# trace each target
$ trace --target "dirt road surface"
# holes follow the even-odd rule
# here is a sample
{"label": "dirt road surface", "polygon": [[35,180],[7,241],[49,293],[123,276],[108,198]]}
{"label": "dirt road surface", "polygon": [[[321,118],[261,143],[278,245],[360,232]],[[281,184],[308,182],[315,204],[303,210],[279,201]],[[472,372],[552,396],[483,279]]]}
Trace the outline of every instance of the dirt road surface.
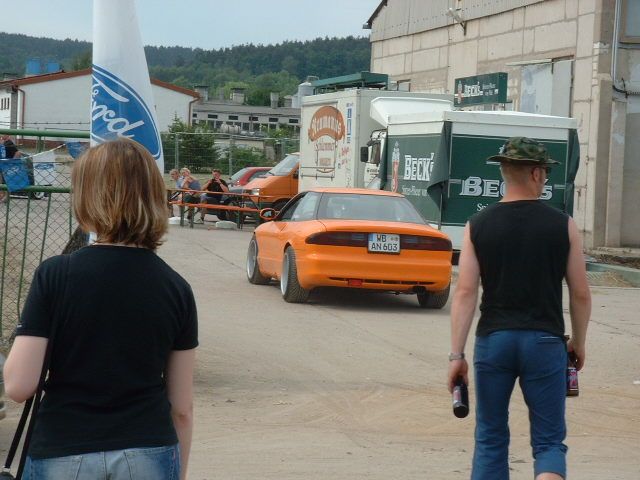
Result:
{"label": "dirt road surface", "polygon": [[[180,228],[172,225],[168,241],[158,253],[192,284],[197,298],[200,323],[200,342],[196,380],[196,421],[189,479],[214,479],[337,479],[468,480],[473,446],[474,413],[462,421],[451,414],[451,399],[445,386],[449,337],[449,304],[441,312],[418,309],[416,297],[348,291],[325,291],[312,294],[308,305],[285,304],[276,285],[256,286],[247,283],[244,271],[245,252],[252,232]],[[587,366],[580,374],[580,397],[567,400],[569,478],[585,480],[637,480],[640,475],[640,289],[593,287],[593,315],[589,333]],[[511,405],[511,439],[510,462],[512,480],[533,478],[526,407],[518,390]],[[9,402],[7,419],[0,422],[0,456],[6,451],[20,408]]]}

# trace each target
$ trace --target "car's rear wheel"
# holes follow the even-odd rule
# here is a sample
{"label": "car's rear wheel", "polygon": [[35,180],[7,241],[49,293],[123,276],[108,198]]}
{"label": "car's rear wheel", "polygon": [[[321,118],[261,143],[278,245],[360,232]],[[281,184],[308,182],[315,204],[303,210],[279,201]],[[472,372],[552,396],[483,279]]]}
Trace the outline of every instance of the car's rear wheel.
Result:
{"label": "car's rear wheel", "polygon": [[298,280],[295,251],[291,246],[286,248],[283,262],[280,283],[282,296],[287,303],[304,303],[308,299],[309,291],[301,287]]}
{"label": "car's rear wheel", "polygon": [[[227,220],[231,221],[235,223],[239,223],[240,215],[244,215],[245,214],[239,211],[230,210],[225,213],[228,213],[226,214]],[[228,206],[235,207],[240,207],[239,201],[235,199],[231,199],[227,204]]]}
{"label": "car's rear wheel", "polygon": [[[212,207],[212,211],[220,221],[228,221],[226,220],[234,221],[234,219],[230,218],[229,219],[229,214],[232,213],[236,213],[225,210],[214,210]],[[223,200],[222,205],[228,205],[228,204],[230,200],[228,199],[224,201]]]}
{"label": "car's rear wheel", "polygon": [[270,278],[265,276],[260,272],[258,258],[258,247],[255,235],[251,240],[248,248],[246,266],[247,277],[250,283],[260,285],[269,284]]}
{"label": "car's rear wheel", "polygon": [[442,309],[446,304],[448,300],[450,292],[450,284],[443,290],[434,292],[424,291],[417,294],[418,301],[421,308],[436,309]]}

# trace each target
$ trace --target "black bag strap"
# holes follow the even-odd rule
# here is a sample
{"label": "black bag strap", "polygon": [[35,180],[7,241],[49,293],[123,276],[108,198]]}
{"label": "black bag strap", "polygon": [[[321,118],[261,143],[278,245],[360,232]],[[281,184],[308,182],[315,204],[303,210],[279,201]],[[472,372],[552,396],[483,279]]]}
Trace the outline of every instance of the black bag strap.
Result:
{"label": "black bag strap", "polygon": [[29,415],[33,401],[33,396],[26,401],[26,402],[24,407],[10,447],[8,452],[3,471],[7,472],[9,471],[19,445],[23,430]]}
{"label": "black bag strap", "polygon": [[[33,397],[27,400],[22,413],[4,465],[3,472],[9,472],[16,453],[28,418],[29,422],[26,433],[16,475],[16,480],[21,480],[32,434],[35,425],[35,421],[41,401],[44,385],[50,364],[54,341],[57,335],[58,326],[56,321],[52,321],[51,330],[36,391]],[[69,271],[69,255],[63,255],[65,274]]]}

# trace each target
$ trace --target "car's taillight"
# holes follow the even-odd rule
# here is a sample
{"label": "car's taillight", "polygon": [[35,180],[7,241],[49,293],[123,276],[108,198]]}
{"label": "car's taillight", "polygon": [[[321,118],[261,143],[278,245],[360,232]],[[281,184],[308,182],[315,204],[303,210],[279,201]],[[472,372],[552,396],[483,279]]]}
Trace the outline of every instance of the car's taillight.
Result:
{"label": "car's taillight", "polygon": [[340,246],[351,246],[358,247],[367,246],[367,233],[341,232],[321,232],[310,235],[306,240],[307,244]]}
{"label": "car's taillight", "polygon": [[425,236],[401,235],[401,249],[414,250],[452,251],[452,245],[450,240],[445,238]]}

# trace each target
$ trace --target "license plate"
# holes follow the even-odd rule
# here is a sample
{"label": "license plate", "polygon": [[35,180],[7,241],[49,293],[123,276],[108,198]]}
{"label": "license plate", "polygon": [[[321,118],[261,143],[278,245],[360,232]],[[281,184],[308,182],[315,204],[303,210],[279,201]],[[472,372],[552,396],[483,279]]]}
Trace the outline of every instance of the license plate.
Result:
{"label": "license plate", "polygon": [[374,253],[379,253],[400,254],[400,236],[397,234],[370,233],[368,240],[368,251]]}

